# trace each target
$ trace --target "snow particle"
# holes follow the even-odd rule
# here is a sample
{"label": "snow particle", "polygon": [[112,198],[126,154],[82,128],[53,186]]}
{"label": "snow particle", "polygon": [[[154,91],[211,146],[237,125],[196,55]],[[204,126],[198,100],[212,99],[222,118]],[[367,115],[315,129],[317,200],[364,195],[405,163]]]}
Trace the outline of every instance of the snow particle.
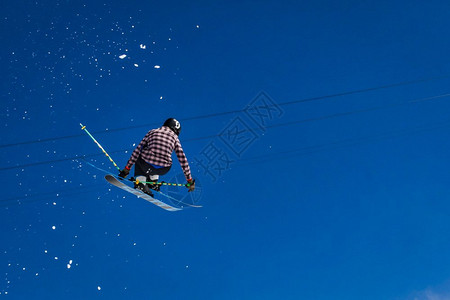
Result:
{"label": "snow particle", "polygon": [[154,67],[155,69],[159,69],[162,68],[158,65],[155,65]]}
{"label": "snow particle", "polygon": [[135,67],[139,67],[139,65],[138,64],[134,64]]}
{"label": "snow particle", "polygon": [[127,55],[125,54],[123,54],[118,57],[121,59],[123,59],[127,57]]}
{"label": "snow particle", "polygon": [[56,226],[52,226],[52,229],[55,230],[56,228]]}
{"label": "snow particle", "polygon": [[99,292],[101,289],[101,287],[99,286],[97,288]]}

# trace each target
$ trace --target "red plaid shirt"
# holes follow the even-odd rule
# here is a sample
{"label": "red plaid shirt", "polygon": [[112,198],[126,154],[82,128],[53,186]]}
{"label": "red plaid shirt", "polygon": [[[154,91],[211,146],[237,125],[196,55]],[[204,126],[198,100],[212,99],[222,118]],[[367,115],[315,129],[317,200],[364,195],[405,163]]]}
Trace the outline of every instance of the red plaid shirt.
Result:
{"label": "red plaid shirt", "polygon": [[191,179],[191,175],[189,165],[178,137],[169,127],[163,126],[161,128],[150,130],[142,140],[135,150],[133,152],[126,166],[129,169],[135,164],[136,160],[140,157],[148,163],[159,166],[166,167],[173,165],[171,155],[174,149],[185,176],[188,181]]}

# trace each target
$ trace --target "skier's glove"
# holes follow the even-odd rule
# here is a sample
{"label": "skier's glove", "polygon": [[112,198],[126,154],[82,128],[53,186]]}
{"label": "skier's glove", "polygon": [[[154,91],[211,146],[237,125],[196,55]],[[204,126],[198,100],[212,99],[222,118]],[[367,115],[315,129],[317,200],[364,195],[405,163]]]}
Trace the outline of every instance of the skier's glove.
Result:
{"label": "skier's glove", "polygon": [[193,179],[191,178],[186,185],[187,189],[188,187],[188,192],[190,192],[194,191],[195,187],[195,179]]}
{"label": "skier's glove", "polygon": [[122,170],[121,170],[118,176],[122,178],[126,178],[129,174],[130,173],[130,169],[126,169],[128,168],[126,167]]}

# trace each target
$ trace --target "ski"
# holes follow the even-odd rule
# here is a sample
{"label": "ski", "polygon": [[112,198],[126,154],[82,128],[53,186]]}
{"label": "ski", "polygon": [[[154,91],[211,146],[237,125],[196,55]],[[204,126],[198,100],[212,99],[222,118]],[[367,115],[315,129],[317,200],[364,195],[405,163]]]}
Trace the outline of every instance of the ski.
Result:
{"label": "ski", "polygon": [[177,208],[160,201],[141,191],[133,188],[127,185],[116,178],[115,176],[108,174],[109,175],[105,175],[105,177],[106,181],[113,185],[134,195],[162,208],[168,211],[178,211],[182,209],[178,208]]}
{"label": "ski", "polygon": [[173,201],[171,202],[175,202],[182,206],[184,205],[184,206],[196,208],[200,208],[204,207],[200,205],[190,204],[183,202],[177,199],[162,192],[158,191],[152,191],[169,199]]}

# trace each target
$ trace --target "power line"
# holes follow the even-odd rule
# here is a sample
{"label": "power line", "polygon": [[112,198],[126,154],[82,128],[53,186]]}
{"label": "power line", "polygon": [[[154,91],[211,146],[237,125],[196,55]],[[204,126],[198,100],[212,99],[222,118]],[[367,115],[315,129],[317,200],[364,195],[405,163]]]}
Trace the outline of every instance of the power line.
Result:
{"label": "power line", "polygon": [[295,149],[286,150],[238,160],[238,162],[248,162],[246,163],[237,165],[237,167],[258,163],[259,164],[275,158],[276,160],[290,158],[293,156],[297,156],[310,154],[314,154],[319,152],[332,150],[347,146],[352,146],[377,141],[400,137],[412,134],[446,128],[450,127],[450,122],[443,122],[441,123],[433,124],[426,126],[418,127],[410,129],[404,129],[395,131],[391,131],[375,135],[373,135],[357,138],[340,140],[338,141],[319,145],[303,147]]}
{"label": "power line", "polygon": [[14,143],[0,145],[0,148],[4,148],[23,145],[40,143],[49,142],[60,140],[75,138],[80,137],[85,135],[81,134],[75,134],[77,135],[72,135],[56,137],[41,139],[26,141]]}
{"label": "power line", "polygon": [[[420,83],[430,81],[448,78],[450,77],[450,75],[444,75],[446,76],[434,77],[397,83],[375,87],[327,95],[307,98],[298,100],[284,102],[275,104],[279,106],[286,106],[296,104],[321,100],[363,93],[390,88]],[[83,136],[83,134],[76,134],[72,135],[63,136],[41,139],[18,142],[0,145],[0,148],[4,148],[23,145],[41,143],[74,138]],[[239,113],[247,110],[245,109],[233,110],[224,112],[201,115],[178,119],[181,121],[189,121],[210,118]],[[115,132],[159,125],[159,123],[146,123],[148,124],[137,125],[98,131],[92,133],[94,134],[101,134],[111,132]]]}
{"label": "power line", "polygon": [[[289,126],[304,123],[340,117],[347,116],[355,114],[369,112],[386,109],[418,103],[424,102],[441,98],[450,97],[450,93],[434,96],[422,98],[411,100],[405,102],[373,107],[364,109],[350,111],[312,118],[304,119],[282,123],[264,126],[264,128],[272,128]],[[220,136],[220,134],[211,135],[202,137],[187,139],[183,141],[187,142],[208,139]],[[258,126],[250,129],[255,130],[259,129]]]}
{"label": "power line", "polygon": [[[450,93],[435,96],[427,97],[411,100],[405,102],[380,106],[357,110],[323,116],[314,118],[304,119],[271,125],[264,126],[266,128],[272,128],[290,126],[297,125],[303,123],[311,122],[340,117],[361,113],[380,110],[412,104],[448,97],[450,96]],[[24,168],[36,166],[56,163],[61,162],[87,158],[94,157],[102,155],[102,153],[98,153],[96,154],[82,155],[59,159],[26,164],[4,167],[0,168],[0,171],[4,171],[8,170]],[[206,136],[188,139],[187,139],[182,142],[189,142],[202,140],[214,138],[219,136],[222,134],[215,134]],[[133,148],[111,151],[112,154],[121,153],[134,150]],[[251,128],[251,130],[256,130],[259,128]]]}
{"label": "power line", "polygon": [[[258,163],[259,164],[271,160],[279,160],[291,158],[293,156],[300,156],[338,149],[338,148],[358,145],[366,143],[394,138],[416,133],[446,128],[450,126],[450,122],[444,122],[442,123],[434,124],[427,126],[423,126],[410,129],[404,129],[395,131],[391,131],[375,135],[372,135],[359,138],[347,139],[324,144],[304,147],[276,152],[259,156],[255,156],[238,160],[239,164],[232,167],[233,168],[237,168]],[[91,191],[85,189],[90,189],[94,187],[99,187],[101,184],[92,185],[74,188],[75,189],[66,189],[62,191],[57,191],[42,193],[28,195],[6,199],[0,201],[0,207],[8,207],[17,204],[26,204],[42,200],[38,199],[23,202],[20,201],[26,199],[44,197],[62,193],[73,190],[77,191],[70,194],[82,194]],[[4,203],[6,202],[14,202],[12,203]]]}
{"label": "power line", "polygon": [[[33,163],[19,165],[0,168],[0,171],[16,169],[24,168],[42,165],[50,164],[67,161],[71,161],[75,160],[88,158],[103,155],[102,153],[98,153],[96,154],[84,155],[80,155],[67,158],[58,159]],[[118,153],[127,151],[130,149],[126,149],[124,150],[118,150],[110,152],[111,153]]]}

